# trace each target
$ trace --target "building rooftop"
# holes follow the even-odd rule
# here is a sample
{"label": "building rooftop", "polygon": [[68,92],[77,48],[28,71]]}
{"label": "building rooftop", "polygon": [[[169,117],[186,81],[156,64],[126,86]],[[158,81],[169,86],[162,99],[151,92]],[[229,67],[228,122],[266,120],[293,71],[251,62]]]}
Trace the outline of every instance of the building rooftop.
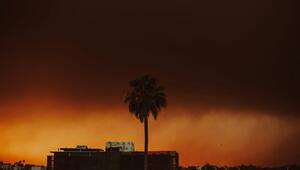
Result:
{"label": "building rooftop", "polygon": [[[51,153],[68,153],[72,152],[81,153],[88,153],[93,152],[95,153],[100,152],[104,153],[104,151],[103,149],[95,148],[88,148],[88,146],[83,145],[79,145],[74,148],[59,148],[59,150],[57,151],[51,151]],[[148,154],[151,155],[174,155],[179,154],[175,151],[148,151]],[[144,154],[144,151],[135,151],[123,152],[119,150],[117,151],[112,151],[115,152],[122,152],[122,154],[126,154],[130,155],[131,154],[135,154],[139,155],[140,154]],[[110,151],[105,151],[108,152],[112,152]]]}
{"label": "building rooftop", "polygon": [[83,145],[79,145],[74,148],[59,148],[59,150],[57,151],[51,151],[51,153],[64,152],[103,152],[104,150],[97,148],[88,148],[87,146]]}

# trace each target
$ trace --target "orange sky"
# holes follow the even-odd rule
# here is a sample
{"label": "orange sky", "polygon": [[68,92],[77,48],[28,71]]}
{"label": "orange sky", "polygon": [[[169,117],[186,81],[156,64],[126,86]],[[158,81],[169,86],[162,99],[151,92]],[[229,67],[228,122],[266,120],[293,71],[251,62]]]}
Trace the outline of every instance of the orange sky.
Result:
{"label": "orange sky", "polygon": [[[197,112],[197,110],[189,110],[172,106],[162,112],[157,121],[150,120],[150,150],[175,150],[180,153],[180,165],[198,165],[206,163],[211,163],[221,165],[251,164],[268,165],[274,165],[294,163],[300,163],[297,156],[299,150],[296,139],[299,138],[300,127],[297,123],[297,120],[282,119],[268,114],[237,111],[222,110],[206,112]],[[80,144],[87,145],[91,147],[103,148],[105,141],[134,141],[137,150],[143,150],[143,126],[134,116],[129,114],[124,106],[108,109],[101,109],[101,107],[87,107],[79,109],[66,106],[59,102],[40,102],[33,100],[29,101],[24,101],[2,105],[0,111],[4,114],[0,120],[1,142],[0,160],[11,162],[24,159],[28,162],[38,164],[46,164],[46,157],[50,150],[57,150],[58,147],[72,147]]]}
{"label": "orange sky", "polygon": [[13,162],[24,159],[31,163],[45,164],[48,152],[61,147],[73,147],[79,144],[102,148],[107,140],[124,140],[134,141],[138,150],[143,150],[143,126],[135,117],[129,114],[123,100],[129,81],[144,74],[149,74],[159,79],[161,84],[165,87],[168,98],[168,108],[159,116],[157,121],[150,121],[150,150],[175,150],[180,153],[180,165],[194,165],[206,163],[233,165],[242,164],[275,165],[300,163],[300,110],[299,89],[300,85],[299,72],[299,41],[295,35],[299,34],[298,24],[298,4],[294,1],[269,2],[260,0],[239,1],[186,1],[182,0],[148,1],[131,0],[127,1],[64,0],[50,1],[33,0],[31,1],[7,1],[0,4],[0,160]]}

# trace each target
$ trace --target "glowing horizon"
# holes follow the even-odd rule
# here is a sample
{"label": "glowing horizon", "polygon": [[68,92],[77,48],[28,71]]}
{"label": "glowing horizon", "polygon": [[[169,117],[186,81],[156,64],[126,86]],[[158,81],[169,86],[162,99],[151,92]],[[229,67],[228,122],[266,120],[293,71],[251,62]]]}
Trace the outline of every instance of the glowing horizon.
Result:
{"label": "glowing horizon", "polygon": [[[199,165],[207,163],[222,165],[254,164],[259,165],[277,165],[299,163],[296,156],[286,158],[286,151],[290,152],[297,147],[293,140],[298,134],[300,128],[295,121],[281,119],[275,116],[262,113],[243,112],[223,110],[196,113],[197,111],[186,110],[182,108],[171,107],[160,114],[157,121],[150,119],[150,127],[149,142],[150,150],[174,150],[179,152],[180,165]],[[63,107],[60,103],[39,105],[32,102],[24,104],[13,105],[2,107],[2,111],[13,113],[19,117],[5,115],[8,121],[1,120],[2,138],[0,144],[4,146],[0,153],[0,160],[12,162],[25,159],[28,162],[38,164],[46,164],[46,157],[51,151],[56,150],[61,147],[74,147],[77,145],[88,145],[89,147],[104,148],[105,141],[133,141],[137,150],[143,151],[143,141],[144,137],[142,124],[132,115],[126,109],[126,107],[107,110],[101,112],[101,108],[93,107],[84,108],[80,110],[69,107]],[[287,145],[290,145],[289,150],[285,150]],[[274,155],[278,152],[283,155]]]}

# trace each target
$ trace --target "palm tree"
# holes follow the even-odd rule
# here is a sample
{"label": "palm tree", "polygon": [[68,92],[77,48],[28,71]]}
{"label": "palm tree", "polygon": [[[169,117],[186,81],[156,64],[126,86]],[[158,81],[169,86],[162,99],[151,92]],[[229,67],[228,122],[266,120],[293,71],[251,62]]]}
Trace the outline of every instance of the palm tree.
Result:
{"label": "palm tree", "polygon": [[160,86],[157,79],[149,75],[145,75],[129,82],[130,89],[129,89],[124,102],[128,104],[129,112],[131,113],[144,124],[144,133],[145,137],[144,150],[144,170],[148,170],[148,118],[151,112],[155,120],[163,107],[164,109],[167,105],[166,95],[162,86]]}

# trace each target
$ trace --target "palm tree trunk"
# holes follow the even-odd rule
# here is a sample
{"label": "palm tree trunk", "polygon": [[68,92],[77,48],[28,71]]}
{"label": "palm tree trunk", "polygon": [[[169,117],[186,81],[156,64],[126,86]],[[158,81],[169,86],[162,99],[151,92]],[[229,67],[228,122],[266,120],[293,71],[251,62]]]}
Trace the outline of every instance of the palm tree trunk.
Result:
{"label": "palm tree trunk", "polygon": [[144,132],[145,136],[144,155],[144,170],[148,170],[148,119],[149,118],[145,117],[144,124]]}

